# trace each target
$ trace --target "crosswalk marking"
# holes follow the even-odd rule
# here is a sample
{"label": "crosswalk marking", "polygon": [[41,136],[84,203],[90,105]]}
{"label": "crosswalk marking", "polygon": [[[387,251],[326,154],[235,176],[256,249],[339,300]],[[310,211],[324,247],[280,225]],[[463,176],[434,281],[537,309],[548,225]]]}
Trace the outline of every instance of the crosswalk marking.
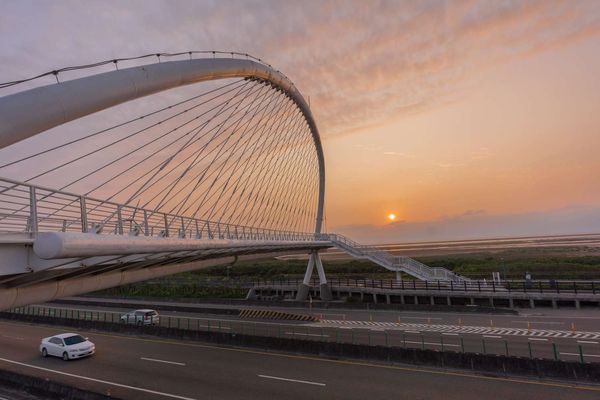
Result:
{"label": "crosswalk marking", "polygon": [[419,323],[381,322],[373,321],[335,320],[323,319],[318,323],[311,324],[310,326],[329,327],[334,327],[347,329],[358,328],[382,328],[390,330],[399,330],[409,333],[433,332],[463,334],[506,335],[540,338],[563,338],[586,339],[600,339],[600,332],[592,332],[570,331],[546,329],[510,328],[502,327],[486,327],[455,325],[425,324]]}

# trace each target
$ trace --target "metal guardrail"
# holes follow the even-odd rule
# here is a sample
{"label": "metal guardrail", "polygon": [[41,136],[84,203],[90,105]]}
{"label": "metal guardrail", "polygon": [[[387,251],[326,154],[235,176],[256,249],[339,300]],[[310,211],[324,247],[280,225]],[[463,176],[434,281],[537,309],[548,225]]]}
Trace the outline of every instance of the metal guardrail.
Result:
{"label": "metal guardrail", "polygon": [[321,236],[311,233],[274,230],[203,220],[125,205],[66,192],[4,178],[0,178],[0,233],[26,233],[33,237],[36,233],[57,231],[68,232],[86,232],[122,235],[210,239],[263,240],[306,241],[324,240]]}
{"label": "metal guardrail", "polygon": [[[445,282],[438,280],[429,281],[407,280],[382,280],[339,278],[329,278],[328,282],[332,287],[363,288],[370,288],[394,290],[419,290],[435,292],[449,291],[454,292],[477,293],[542,293],[559,294],[563,293],[576,294],[587,294],[600,295],[600,281],[541,280],[529,281],[508,280],[498,282],[483,280],[473,280],[456,283],[452,281]],[[269,287],[282,286],[297,287],[302,281],[298,279],[286,280],[259,280],[238,282],[236,287]],[[318,280],[312,280],[310,286],[315,287],[319,286]]]}
{"label": "metal guardrail", "polygon": [[[465,341],[463,336],[426,335],[409,331],[410,327],[403,330],[344,329],[339,327],[317,326],[309,326],[293,321],[278,324],[229,319],[170,316],[160,315],[158,325],[163,328],[211,333],[220,333],[234,336],[238,334],[282,338],[291,338],[305,340],[393,347],[424,349],[465,353],[495,354],[510,356],[522,356],[531,358],[578,361],[582,363],[596,361],[587,352],[597,345],[576,343],[571,344],[557,343],[553,340],[533,343],[529,340],[523,349],[518,342],[510,342],[505,339],[486,339]],[[4,313],[8,318],[47,321],[55,318],[58,325],[63,321],[74,323],[87,322],[97,329],[104,329],[112,324],[125,325],[142,333],[152,331],[154,327],[144,324],[138,324],[139,320],[120,320],[124,313],[37,306],[27,306],[13,309]],[[320,319],[324,314],[312,313]]]}

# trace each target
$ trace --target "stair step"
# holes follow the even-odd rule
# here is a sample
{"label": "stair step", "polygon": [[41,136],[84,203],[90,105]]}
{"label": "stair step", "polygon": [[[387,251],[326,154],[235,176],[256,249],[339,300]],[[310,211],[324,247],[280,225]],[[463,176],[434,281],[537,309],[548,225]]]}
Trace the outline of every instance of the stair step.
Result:
{"label": "stair step", "polygon": [[361,245],[342,235],[336,234],[324,234],[330,242],[353,257],[362,258],[366,258],[387,269],[393,271],[401,271],[422,280],[432,280],[462,282],[469,280],[444,268],[433,268],[411,258],[404,256],[396,256],[372,246]]}

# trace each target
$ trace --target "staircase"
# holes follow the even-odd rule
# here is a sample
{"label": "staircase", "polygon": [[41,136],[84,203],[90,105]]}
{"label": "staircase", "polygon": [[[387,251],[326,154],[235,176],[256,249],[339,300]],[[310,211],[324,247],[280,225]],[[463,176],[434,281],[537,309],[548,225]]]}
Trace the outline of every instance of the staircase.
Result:
{"label": "staircase", "polygon": [[336,234],[322,234],[323,238],[332,242],[333,245],[356,258],[360,258],[367,259],[391,271],[398,272],[396,271],[404,272],[418,279],[428,281],[451,281],[454,283],[461,283],[470,280],[452,272],[445,268],[433,268],[415,260],[405,256],[395,256],[388,252],[380,250],[374,246],[362,245],[342,235]]}

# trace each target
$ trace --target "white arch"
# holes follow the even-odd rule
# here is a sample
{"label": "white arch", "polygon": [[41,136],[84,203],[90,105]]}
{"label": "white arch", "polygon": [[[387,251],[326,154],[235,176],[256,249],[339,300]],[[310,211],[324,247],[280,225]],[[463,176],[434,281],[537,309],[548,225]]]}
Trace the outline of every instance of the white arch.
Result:
{"label": "white arch", "polygon": [[0,149],[62,124],[128,101],[177,87],[205,81],[239,77],[260,79],[268,81],[285,92],[295,103],[303,114],[312,134],[319,162],[319,191],[315,229],[315,233],[321,233],[323,216],[325,181],[324,157],[320,137],[312,114],[302,95],[284,75],[268,66],[252,60],[229,58],[206,58],[158,63],[112,71],[28,90],[0,98]]}

